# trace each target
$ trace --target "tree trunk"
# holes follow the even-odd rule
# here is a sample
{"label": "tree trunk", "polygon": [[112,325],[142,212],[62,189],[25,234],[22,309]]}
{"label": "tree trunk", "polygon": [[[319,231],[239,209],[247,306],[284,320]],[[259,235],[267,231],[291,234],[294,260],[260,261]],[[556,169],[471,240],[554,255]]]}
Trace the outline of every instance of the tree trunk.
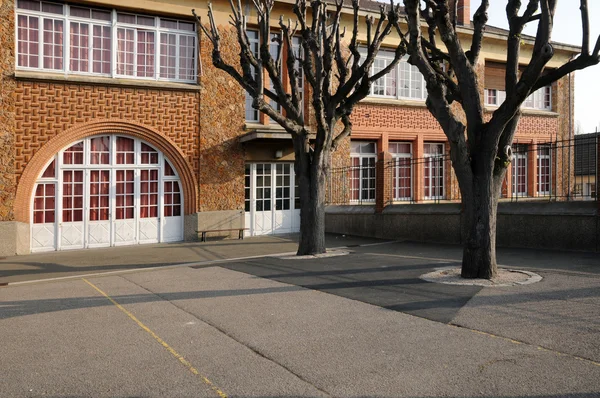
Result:
{"label": "tree trunk", "polygon": [[297,255],[312,255],[325,253],[326,249],[325,244],[325,187],[326,177],[329,167],[329,157],[327,154],[323,155],[313,155],[310,153],[299,153],[296,151],[295,171],[298,182],[298,187],[300,191],[300,238]]}
{"label": "tree trunk", "polygon": [[484,156],[478,156],[479,170],[474,170],[470,192],[463,194],[463,234],[464,244],[461,277],[466,278],[481,278],[490,279],[497,275],[496,250],[496,227],[498,198],[499,189],[497,189],[493,174],[493,163],[488,159],[484,159]]}

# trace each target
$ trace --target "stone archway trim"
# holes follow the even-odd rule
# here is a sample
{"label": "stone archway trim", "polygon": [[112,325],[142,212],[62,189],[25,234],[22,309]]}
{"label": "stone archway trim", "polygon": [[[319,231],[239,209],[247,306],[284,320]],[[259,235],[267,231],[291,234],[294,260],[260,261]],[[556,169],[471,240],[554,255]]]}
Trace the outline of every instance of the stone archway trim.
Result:
{"label": "stone archway trim", "polygon": [[121,134],[141,139],[153,145],[167,157],[179,175],[184,196],[184,214],[190,214],[195,213],[197,208],[197,181],[186,155],[178,148],[177,144],[154,129],[139,123],[117,119],[97,120],[74,126],[51,139],[37,151],[25,168],[17,188],[15,203],[15,220],[30,223],[30,214],[31,196],[36,182],[43,168],[60,150],[77,141],[90,136],[102,134]]}

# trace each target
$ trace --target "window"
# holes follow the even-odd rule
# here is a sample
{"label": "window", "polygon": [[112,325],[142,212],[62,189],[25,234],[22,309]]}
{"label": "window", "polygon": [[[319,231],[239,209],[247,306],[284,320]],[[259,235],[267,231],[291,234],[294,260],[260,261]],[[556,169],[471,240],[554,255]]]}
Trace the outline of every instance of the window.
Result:
{"label": "window", "polygon": [[596,198],[596,184],[594,183],[584,183],[583,186],[583,194],[584,198],[592,199]]}
{"label": "window", "polygon": [[[253,99],[251,95],[247,91],[245,94],[246,104],[245,105],[246,115],[246,121],[257,122],[259,121],[259,115],[258,111],[252,107]],[[250,46],[255,56],[258,56],[259,47],[259,43],[258,32],[256,31],[248,30],[247,34]],[[256,72],[252,66],[252,68],[254,73]]]}
{"label": "window", "polygon": [[[246,91],[245,96],[245,104],[246,122],[259,122],[260,120],[258,111],[252,107],[253,99]],[[259,35],[257,31],[251,30],[247,30],[246,32],[249,41],[250,47],[255,56],[259,57]],[[303,72],[299,61],[296,66],[298,72],[299,86],[301,101],[301,111],[303,111],[304,89],[304,81]],[[292,46],[297,58],[301,60],[302,54],[299,37],[293,37]],[[270,41],[270,54],[273,59],[276,60],[279,52],[279,42]],[[281,112],[281,108],[276,101],[270,100],[270,105],[277,110]],[[274,91],[272,83],[269,78],[269,83],[268,88]],[[282,61],[282,71],[279,73],[287,73],[283,68],[285,68],[284,62]],[[278,35],[274,33],[270,36],[275,39]],[[269,123],[275,123],[274,121],[269,119]],[[253,67],[252,68],[253,73],[257,73]],[[291,93],[291,90],[287,92]]]}
{"label": "window", "polygon": [[485,89],[484,91],[485,101],[485,105],[498,106],[499,106],[503,103],[506,98],[506,93],[504,90],[494,89]]}
{"label": "window", "polygon": [[551,148],[549,144],[538,145],[537,154],[537,192],[539,196],[549,195],[551,191]]}
{"label": "window", "polygon": [[374,142],[351,142],[351,152],[350,191],[350,199],[352,203],[367,202],[375,202],[375,181],[376,145]]}
{"label": "window", "polygon": [[[303,68],[298,60],[296,64],[296,69],[298,73],[298,84],[300,97],[301,99],[300,110],[303,114],[304,106],[304,83]],[[303,55],[299,37],[293,37],[292,43],[294,52],[297,59],[300,60],[303,58]]]}
{"label": "window", "polygon": [[[551,110],[551,87],[547,86],[535,92],[528,97],[523,104],[522,107],[528,109]],[[494,89],[485,89],[485,105],[496,106],[500,106],[506,98],[506,93],[504,90]]]}
{"label": "window", "polygon": [[393,169],[392,176],[393,182],[392,186],[393,192],[393,201],[407,201],[412,199],[412,147],[410,143],[389,143],[389,151],[393,157]]}
{"label": "window", "polygon": [[551,86],[546,86],[531,94],[525,101],[523,104],[523,108],[535,109],[542,110],[551,110],[552,106],[551,95]]}
{"label": "window", "polygon": [[[280,48],[280,46],[278,42],[271,40],[270,45],[270,54],[273,60],[276,62]],[[281,107],[276,101],[270,100],[270,105],[279,113],[281,113]],[[269,77],[269,87],[271,91],[275,92],[273,84],[271,79]],[[279,35],[272,33],[271,35],[271,39],[276,39]],[[269,123],[277,123],[270,118]],[[283,60],[281,65],[283,70]],[[279,71],[281,76],[282,70]]]}
{"label": "window", "polygon": [[165,19],[159,17],[130,14],[107,10],[30,0],[18,0],[16,8],[17,34],[17,68],[50,71],[58,71],[75,74],[89,74],[105,76],[193,82],[196,78],[196,43],[195,24],[190,22]]}
{"label": "window", "polygon": [[445,169],[444,164],[444,144],[430,143],[424,143],[424,198],[429,200],[436,199],[444,199],[444,173]]}
{"label": "window", "polygon": [[[397,73],[394,71],[391,72],[374,82],[371,91],[372,95],[392,97],[395,97],[397,92]],[[375,74],[380,72],[392,63],[394,58],[394,53],[389,51],[381,51],[373,63],[372,73]]]}
{"label": "window", "polygon": [[[374,82],[371,88],[371,95],[379,97],[424,100],[427,95],[424,80],[418,68],[408,63],[407,58],[403,58],[388,74]],[[373,65],[372,74],[378,73],[389,65],[393,60],[395,56],[394,51],[384,50],[380,50],[375,59]],[[363,56],[367,56],[363,49]]]}
{"label": "window", "polygon": [[514,158],[512,164],[512,196],[527,196],[527,145],[522,145],[516,144],[513,149]]}

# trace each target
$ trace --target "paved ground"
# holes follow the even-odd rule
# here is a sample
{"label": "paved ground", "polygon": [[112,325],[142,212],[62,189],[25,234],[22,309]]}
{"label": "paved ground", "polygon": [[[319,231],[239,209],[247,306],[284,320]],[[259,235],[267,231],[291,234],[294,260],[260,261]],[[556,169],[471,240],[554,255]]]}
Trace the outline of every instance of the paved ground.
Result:
{"label": "paved ground", "polygon": [[[499,250],[499,263],[540,273],[545,278],[537,284],[516,287],[482,288],[438,285],[421,281],[418,276],[435,268],[455,264],[460,257],[460,247],[328,236],[328,247],[350,246],[350,255],[320,259],[294,260],[259,256],[294,251],[294,238],[257,238],[196,244],[161,245],[14,257],[0,261],[0,282],[11,284],[0,289],[0,332],[3,344],[0,397],[172,397],[320,397],[436,397],[440,396],[537,397],[600,397],[600,257],[596,254]],[[39,283],[30,281],[65,276],[72,278]],[[140,273],[140,267],[156,267]]]}

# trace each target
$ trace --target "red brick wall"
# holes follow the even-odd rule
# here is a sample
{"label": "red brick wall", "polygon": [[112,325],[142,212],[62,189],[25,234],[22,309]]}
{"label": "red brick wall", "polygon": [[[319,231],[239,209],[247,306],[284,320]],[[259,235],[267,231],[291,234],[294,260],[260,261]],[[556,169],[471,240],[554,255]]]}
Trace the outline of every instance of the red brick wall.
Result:
{"label": "red brick wall", "polygon": [[16,191],[16,183],[14,173],[14,130],[15,120],[14,116],[15,106],[15,99],[14,95],[15,83],[13,78],[15,58],[14,49],[14,0],[3,0],[0,4],[0,221],[9,221],[14,219],[13,205]]}
{"label": "red brick wall", "polygon": [[378,132],[382,130],[394,131],[419,130],[429,130],[442,131],[437,121],[425,107],[411,107],[395,105],[361,103],[355,107],[352,115],[353,129],[359,131],[371,129]]}

